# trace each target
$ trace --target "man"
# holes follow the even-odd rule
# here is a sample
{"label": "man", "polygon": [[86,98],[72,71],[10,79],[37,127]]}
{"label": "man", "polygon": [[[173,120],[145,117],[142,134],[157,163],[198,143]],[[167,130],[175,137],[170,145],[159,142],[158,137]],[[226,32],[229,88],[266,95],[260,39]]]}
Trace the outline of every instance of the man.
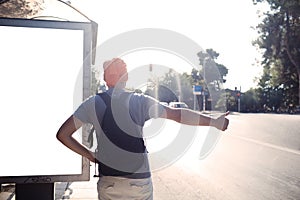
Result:
{"label": "man", "polygon": [[[128,78],[127,67],[123,60],[116,58],[107,61],[103,64],[104,70],[104,79],[109,89],[107,92],[90,97],[82,103],[72,116],[67,119],[60,128],[57,134],[57,138],[66,146],[75,152],[89,159],[90,161],[99,163],[99,170],[98,193],[99,199],[153,199],[153,193],[150,169],[148,161],[147,151],[142,137],[144,122],[152,118],[166,118],[184,124],[196,126],[212,126],[223,131],[227,129],[229,121],[226,117],[229,113],[228,112],[215,119],[185,108],[172,108],[161,104],[155,99],[146,95],[126,92],[124,89]],[[86,148],[74,139],[72,135],[75,131],[81,127],[84,123],[89,123],[93,125],[96,131],[98,146],[98,151],[97,155]]]}

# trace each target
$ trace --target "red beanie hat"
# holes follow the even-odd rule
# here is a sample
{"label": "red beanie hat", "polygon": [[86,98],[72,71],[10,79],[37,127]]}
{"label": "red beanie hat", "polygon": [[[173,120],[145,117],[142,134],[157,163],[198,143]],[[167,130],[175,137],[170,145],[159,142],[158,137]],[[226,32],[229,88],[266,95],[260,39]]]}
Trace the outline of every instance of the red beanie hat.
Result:
{"label": "red beanie hat", "polygon": [[104,72],[104,80],[106,83],[108,87],[114,87],[119,82],[127,82],[128,78],[127,69],[126,63],[121,59],[119,58],[115,58],[111,60],[109,60],[104,62],[103,66]]}

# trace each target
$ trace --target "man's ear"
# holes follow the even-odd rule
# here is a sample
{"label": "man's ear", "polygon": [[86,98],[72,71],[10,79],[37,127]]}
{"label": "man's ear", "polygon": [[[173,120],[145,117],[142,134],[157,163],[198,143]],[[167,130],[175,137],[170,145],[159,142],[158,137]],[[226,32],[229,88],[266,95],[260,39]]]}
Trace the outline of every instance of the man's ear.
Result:
{"label": "man's ear", "polygon": [[121,79],[123,82],[127,82],[128,80],[128,73],[126,73],[122,75]]}
{"label": "man's ear", "polygon": [[104,72],[103,77],[103,79],[106,83],[106,76]]}

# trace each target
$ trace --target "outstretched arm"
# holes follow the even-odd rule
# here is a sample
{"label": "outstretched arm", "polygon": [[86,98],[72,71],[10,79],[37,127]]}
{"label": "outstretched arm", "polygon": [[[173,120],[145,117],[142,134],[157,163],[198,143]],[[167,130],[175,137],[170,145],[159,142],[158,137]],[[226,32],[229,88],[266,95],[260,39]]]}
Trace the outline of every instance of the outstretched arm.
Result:
{"label": "outstretched arm", "polygon": [[162,117],[165,118],[176,121],[176,122],[188,125],[199,126],[212,126],[220,130],[224,131],[228,128],[229,121],[226,117],[229,113],[228,111],[217,118],[214,118],[200,113],[189,109],[181,108],[173,108],[166,106],[165,107],[165,112]]}
{"label": "outstretched arm", "polygon": [[85,148],[85,147],[78,142],[72,137],[73,133],[81,127],[83,123],[78,119],[72,115],[72,116],[67,119],[63,124],[58,131],[56,136],[58,140],[73,151],[79,154],[84,157],[88,158],[91,162],[96,162],[95,156],[94,153]]}

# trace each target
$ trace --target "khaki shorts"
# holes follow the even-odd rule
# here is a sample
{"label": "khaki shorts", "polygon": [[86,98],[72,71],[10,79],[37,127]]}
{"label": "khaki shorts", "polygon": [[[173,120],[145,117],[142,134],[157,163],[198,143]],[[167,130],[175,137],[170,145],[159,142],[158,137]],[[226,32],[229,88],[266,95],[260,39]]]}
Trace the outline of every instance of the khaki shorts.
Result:
{"label": "khaki shorts", "polygon": [[140,179],[131,179],[118,177],[108,176],[104,176],[99,178],[98,185],[97,190],[98,188],[98,196],[99,200],[153,200],[153,189],[151,177],[150,178]]}

